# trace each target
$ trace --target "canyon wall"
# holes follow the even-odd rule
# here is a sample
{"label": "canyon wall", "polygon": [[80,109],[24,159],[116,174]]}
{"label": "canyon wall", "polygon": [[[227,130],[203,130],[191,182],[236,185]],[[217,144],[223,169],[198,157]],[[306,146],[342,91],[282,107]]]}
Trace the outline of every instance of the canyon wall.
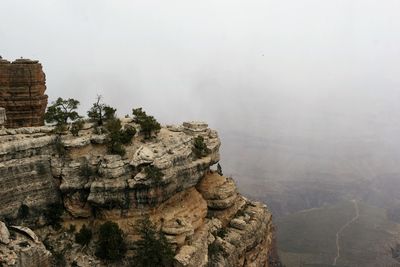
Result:
{"label": "canyon wall", "polygon": [[[73,235],[67,234],[72,225],[78,228],[85,224],[96,230],[101,223],[109,220],[117,223],[123,231],[129,251],[133,249],[132,244],[137,238],[136,222],[146,216],[164,233],[175,249],[175,267],[191,266],[261,266],[265,267],[280,266],[276,253],[275,236],[271,213],[265,205],[247,199],[240,195],[232,178],[223,176],[210,169],[218,162],[220,142],[217,132],[211,129],[204,123],[187,122],[182,125],[163,127],[155,138],[148,140],[137,134],[126,148],[126,153],[123,157],[107,153],[107,136],[96,132],[93,124],[87,123],[77,137],[67,134],[59,136],[52,133],[52,128],[47,126],[0,130],[0,219],[29,224],[41,240],[45,240],[64,255],[68,264],[73,262],[78,266],[107,266],[97,259],[91,249],[83,250],[74,243]],[[43,216],[51,203],[61,203],[64,208],[61,230],[55,231],[46,225]],[[198,159],[192,151],[194,137],[202,136],[209,150],[208,155]],[[156,166],[164,175],[160,178],[148,178],[144,166]],[[29,207],[30,215],[28,220],[18,220],[22,205]],[[123,118],[123,125],[134,127],[139,131],[139,126],[129,118]],[[12,265],[3,260],[3,266],[29,266],[21,264]],[[0,254],[8,246],[0,243]]]}

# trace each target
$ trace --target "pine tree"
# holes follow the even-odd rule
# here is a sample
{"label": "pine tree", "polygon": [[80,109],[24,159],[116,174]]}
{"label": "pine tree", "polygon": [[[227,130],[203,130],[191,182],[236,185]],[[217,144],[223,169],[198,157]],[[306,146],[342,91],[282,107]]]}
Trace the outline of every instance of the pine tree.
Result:
{"label": "pine tree", "polygon": [[168,241],[165,236],[161,231],[157,231],[155,226],[148,217],[147,217],[140,221],[137,227],[137,230],[141,238],[133,244],[136,251],[136,255],[134,257],[134,266],[143,267],[153,266],[168,267],[173,265],[174,252],[171,245]]}
{"label": "pine tree", "polygon": [[145,111],[142,110],[142,108],[137,108],[132,110],[132,114],[136,117],[134,118],[135,122],[139,124],[141,128],[141,133],[143,133],[145,138],[146,139],[152,138],[151,137],[153,133],[157,133],[161,128],[160,124],[157,121],[153,116],[147,115]]}
{"label": "pine tree", "polygon": [[61,99],[63,98],[59,98],[50,106],[49,106],[45,115],[45,119],[47,123],[56,123],[57,127],[62,127],[66,125],[67,125],[68,121],[74,121],[80,118],[80,117],[76,110],[79,104],[80,104],[79,101],[71,98],[67,100]]}
{"label": "pine tree", "polygon": [[104,122],[115,117],[115,115],[116,109],[113,108],[101,102],[102,96],[98,94],[96,101],[92,106],[90,110],[87,112],[88,116],[91,120],[93,122],[97,123],[98,126],[103,126]]}
{"label": "pine tree", "polygon": [[127,248],[124,240],[122,231],[116,223],[108,221],[100,226],[99,233],[99,238],[97,247],[96,252],[96,256],[103,259],[111,261],[116,261],[122,259],[126,252]]}

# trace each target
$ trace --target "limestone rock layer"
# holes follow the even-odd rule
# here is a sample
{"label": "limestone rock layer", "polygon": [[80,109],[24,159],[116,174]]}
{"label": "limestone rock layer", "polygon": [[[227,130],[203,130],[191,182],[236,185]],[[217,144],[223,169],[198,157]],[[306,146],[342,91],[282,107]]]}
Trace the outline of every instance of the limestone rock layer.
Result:
{"label": "limestone rock layer", "polygon": [[12,128],[38,126],[44,125],[44,115],[47,104],[48,98],[45,94],[46,87],[45,82],[45,75],[42,69],[42,65],[37,61],[25,59],[18,59],[11,63],[0,58],[0,107],[5,108],[6,112],[7,120],[5,124],[6,128]]}
{"label": "limestone rock layer", "polygon": [[[91,266],[108,266],[93,255],[95,241],[85,250],[75,243],[74,234],[67,231],[53,232],[42,218],[51,203],[60,203],[63,207],[63,229],[80,228],[84,223],[95,231],[104,221],[112,221],[118,224],[124,233],[128,249],[127,259],[134,251],[132,244],[138,237],[136,226],[138,221],[147,215],[175,248],[174,267],[276,267],[275,233],[271,214],[265,205],[251,201],[240,195],[232,178],[222,176],[213,171],[212,166],[218,162],[220,142],[217,132],[204,123],[189,122],[178,126],[163,127],[155,138],[148,140],[139,135],[135,136],[130,144],[125,146],[126,156],[107,154],[106,136],[97,133],[89,122],[77,137],[67,133],[57,138],[51,131],[51,127],[32,127],[13,129],[0,129],[0,220],[27,223],[33,227],[40,240],[44,240],[58,251],[62,251],[67,263],[82,267]],[[193,152],[194,139],[201,135],[209,153],[200,159]],[[151,177],[146,174],[145,167],[151,165],[162,171],[162,177]],[[0,246],[0,257],[10,254],[9,244]],[[65,154],[58,154],[55,144],[56,139],[65,147]],[[21,220],[21,207],[29,207],[29,217]],[[139,126],[130,120],[123,122],[123,127],[133,127],[138,130]],[[8,231],[0,231],[0,241],[8,242]],[[134,263],[122,262],[117,266],[135,266]],[[24,259],[22,254],[13,255],[16,260]],[[39,259],[46,260],[47,255],[37,254]],[[23,264],[17,266],[30,266]]]}

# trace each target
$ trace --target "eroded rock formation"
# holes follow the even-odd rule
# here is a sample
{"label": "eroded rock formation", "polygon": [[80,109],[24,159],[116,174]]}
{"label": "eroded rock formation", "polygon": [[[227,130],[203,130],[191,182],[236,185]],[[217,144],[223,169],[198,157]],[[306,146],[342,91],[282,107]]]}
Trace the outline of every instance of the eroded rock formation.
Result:
{"label": "eroded rock formation", "polygon": [[[62,201],[65,211],[63,217],[63,227],[68,230],[71,224],[79,227],[85,224],[94,229],[100,224],[108,220],[116,222],[124,232],[129,250],[133,241],[138,238],[135,228],[137,221],[147,215],[166,236],[176,249],[175,266],[179,267],[222,266],[261,266],[266,267],[277,266],[272,217],[266,206],[246,199],[239,194],[233,180],[211,171],[210,167],[219,161],[219,153],[220,141],[216,132],[203,123],[185,123],[179,126],[170,126],[162,128],[155,139],[145,140],[139,135],[135,136],[131,144],[126,147],[126,156],[109,155],[105,146],[106,136],[93,133],[93,128],[87,123],[77,137],[68,134],[61,137],[62,144],[66,150],[66,155],[60,155],[54,145],[57,137],[50,133],[51,127],[37,127],[0,130],[0,194],[0,216],[10,218],[18,218],[18,211],[23,204],[29,207],[31,224],[36,226],[35,232],[40,236],[42,240],[46,239],[65,255],[67,262],[73,262],[79,266],[105,266],[94,255],[93,249],[89,248],[83,252],[81,248],[75,244],[73,236],[61,231],[55,233],[44,226],[42,215],[48,204]],[[192,151],[194,138],[202,135],[210,153],[202,158],[197,158]],[[152,165],[160,169],[164,175],[160,178],[148,178],[144,170],[144,166]],[[131,120],[125,119],[123,124],[138,128]],[[84,173],[83,169],[92,171]]]}
{"label": "eroded rock formation", "polygon": [[11,63],[5,59],[0,59],[0,107],[5,108],[7,116],[6,127],[11,128],[37,126],[44,125],[44,114],[47,104],[47,95],[45,95],[46,86],[45,85],[45,75],[42,69],[42,65],[37,60],[22,59],[18,59]]}
{"label": "eroded rock formation", "polygon": [[26,266],[33,267],[48,267],[52,266],[52,255],[39,240],[37,236],[29,228],[16,226],[7,227],[4,223],[0,221],[0,266],[9,267],[22,267]]}

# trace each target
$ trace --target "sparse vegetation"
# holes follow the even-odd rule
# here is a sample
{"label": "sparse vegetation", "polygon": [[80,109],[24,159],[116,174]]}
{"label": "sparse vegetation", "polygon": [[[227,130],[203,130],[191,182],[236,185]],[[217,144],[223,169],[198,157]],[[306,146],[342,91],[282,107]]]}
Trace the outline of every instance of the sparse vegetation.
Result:
{"label": "sparse vegetation", "polygon": [[122,125],[120,120],[116,118],[112,118],[107,121],[106,126],[105,124],[108,134],[107,138],[108,140],[108,149],[109,153],[116,154],[123,156],[126,152],[124,147],[122,146],[125,144],[129,144],[136,133],[136,129],[131,126],[128,126],[123,129],[122,130]]}
{"label": "sparse vegetation", "polygon": [[58,251],[52,251],[53,257],[53,262],[54,266],[60,267],[64,267],[68,265],[67,264],[65,257],[63,253]]}
{"label": "sparse vegetation", "polygon": [[75,239],[76,243],[80,244],[81,246],[85,246],[89,244],[92,238],[92,231],[88,228],[87,228],[85,224],[84,224],[78,233],[75,234]]}
{"label": "sparse vegetation", "polygon": [[201,158],[207,156],[210,152],[210,150],[205,143],[204,140],[203,136],[198,136],[194,138],[194,141],[192,151],[196,157],[197,158]]}
{"label": "sparse vegetation", "polygon": [[102,96],[98,94],[96,101],[92,106],[90,110],[87,112],[88,116],[92,122],[96,123],[98,126],[102,126],[107,120],[112,119],[116,116],[115,115],[116,109],[113,108],[101,102]]}
{"label": "sparse vegetation", "polygon": [[99,231],[99,238],[96,251],[96,256],[102,259],[112,261],[117,261],[122,259],[126,252],[126,245],[124,240],[122,231],[116,223],[108,221],[100,226]]}
{"label": "sparse vegetation", "polygon": [[37,164],[36,167],[37,173],[40,175],[45,175],[47,172],[46,166],[41,162]]}
{"label": "sparse vegetation", "polygon": [[65,146],[61,138],[61,136],[57,135],[55,139],[54,140],[54,144],[53,144],[55,149],[57,153],[60,157],[64,157],[66,155],[66,151]]}
{"label": "sparse vegetation", "polygon": [[153,165],[149,165],[145,167],[144,170],[146,174],[146,178],[149,179],[155,180],[157,181],[161,180],[164,175],[164,174],[160,169]]}
{"label": "sparse vegetation", "polygon": [[134,121],[140,125],[141,129],[141,133],[144,135],[145,139],[147,139],[151,138],[153,133],[158,133],[158,132],[161,128],[160,124],[157,121],[153,116],[147,115],[145,111],[142,110],[142,108],[137,108],[132,110],[132,112],[134,116]]}
{"label": "sparse vegetation", "polygon": [[221,247],[217,244],[215,243],[217,242],[215,242],[211,243],[208,247],[208,254],[211,259],[219,255],[222,251]]}
{"label": "sparse vegetation", "polygon": [[79,171],[80,176],[81,176],[85,178],[89,178],[95,174],[95,170],[91,167],[87,161],[86,161],[80,166]]}
{"label": "sparse vegetation", "polygon": [[217,231],[216,235],[221,238],[224,238],[227,234],[228,232],[226,228],[221,228]]}
{"label": "sparse vegetation", "polygon": [[80,118],[80,117],[76,110],[80,102],[72,98],[65,100],[61,98],[59,98],[49,106],[45,115],[45,121],[48,123],[55,123],[58,130],[64,130],[69,121],[74,121]]}
{"label": "sparse vegetation", "polygon": [[174,256],[174,252],[171,245],[167,240],[165,236],[161,231],[157,231],[155,225],[150,221],[148,217],[146,217],[138,223],[137,230],[140,236],[140,239],[134,243],[135,253],[134,260],[135,266],[141,267],[154,266],[166,267],[172,266]]}
{"label": "sparse vegetation", "polygon": [[46,219],[48,224],[52,226],[55,230],[59,230],[61,227],[61,223],[60,225],[61,219],[61,217],[63,213],[64,209],[63,205],[60,203],[53,203],[48,205],[46,210],[44,213]]}
{"label": "sparse vegetation", "polygon": [[19,219],[24,219],[28,218],[28,217],[30,213],[30,211],[29,206],[28,206],[25,204],[21,204],[21,205],[18,210],[18,215],[17,215]]}
{"label": "sparse vegetation", "polygon": [[80,131],[82,130],[84,125],[84,121],[81,119],[79,119],[77,120],[71,124],[70,131],[71,132],[73,136],[78,136]]}
{"label": "sparse vegetation", "polygon": [[72,223],[69,227],[68,232],[70,233],[74,233],[76,230],[76,226],[73,224]]}

